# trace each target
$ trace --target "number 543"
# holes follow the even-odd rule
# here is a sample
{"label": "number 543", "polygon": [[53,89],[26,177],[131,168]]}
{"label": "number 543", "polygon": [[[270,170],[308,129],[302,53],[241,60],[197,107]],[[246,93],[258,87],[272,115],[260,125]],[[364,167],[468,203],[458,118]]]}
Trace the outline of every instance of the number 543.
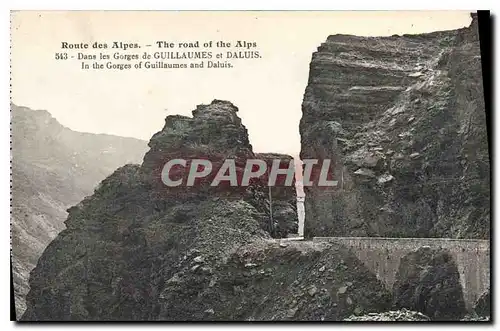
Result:
{"label": "number 543", "polygon": [[68,57],[67,53],[55,53],[55,59],[58,60],[64,60],[68,59]]}

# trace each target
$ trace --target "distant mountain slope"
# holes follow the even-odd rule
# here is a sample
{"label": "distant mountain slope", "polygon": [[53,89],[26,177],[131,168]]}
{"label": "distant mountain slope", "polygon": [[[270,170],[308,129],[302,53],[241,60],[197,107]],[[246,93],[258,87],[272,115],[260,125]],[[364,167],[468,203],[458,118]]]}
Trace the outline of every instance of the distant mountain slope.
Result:
{"label": "distant mountain slope", "polygon": [[92,194],[95,186],[117,168],[129,163],[141,163],[143,156],[147,149],[147,143],[141,140],[108,135],[76,132],[64,127],[46,111],[11,105],[12,139],[12,177],[11,232],[14,281],[17,316],[21,316],[25,309],[25,296],[29,290],[28,283],[29,273],[36,264],[39,257],[49,242],[65,227],[64,222],[67,216],[66,209],[82,200],[86,196]]}

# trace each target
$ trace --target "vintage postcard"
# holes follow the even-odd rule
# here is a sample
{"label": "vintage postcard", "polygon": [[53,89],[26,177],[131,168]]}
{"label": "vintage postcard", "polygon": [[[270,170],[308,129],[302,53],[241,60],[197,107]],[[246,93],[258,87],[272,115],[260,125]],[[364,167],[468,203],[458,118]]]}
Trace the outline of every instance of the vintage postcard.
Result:
{"label": "vintage postcard", "polygon": [[11,260],[15,321],[297,321],[349,322],[396,321],[490,321],[490,178],[489,125],[492,104],[485,96],[489,90],[489,12],[447,11],[11,11]]}

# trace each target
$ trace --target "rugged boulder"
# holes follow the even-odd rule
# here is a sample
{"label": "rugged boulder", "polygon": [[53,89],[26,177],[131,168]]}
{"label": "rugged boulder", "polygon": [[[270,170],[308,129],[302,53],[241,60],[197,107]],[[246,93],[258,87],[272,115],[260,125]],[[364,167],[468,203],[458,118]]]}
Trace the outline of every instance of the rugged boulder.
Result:
{"label": "rugged boulder", "polygon": [[[237,114],[238,108],[228,101],[215,100],[209,105],[199,105],[192,113],[194,117],[178,116],[167,116],[164,128],[153,136],[148,144],[151,149],[145,156],[142,168],[144,179],[152,184],[156,189],[160,190],[166,186],[161,179],[161,172],[167,161],[174,159],[184,159],[188,161],[185,167],[179,167],[171,175],[173,180],[180,179],[175,177],[182,177],[184,183],[174,191],[171,186],[166,194],[177,194],[184,193],[188,199],[193,195],[220,193],[226,193],[230,196],[241,192],[234,187],[229,187],[225,185],[219,185],[215,187],[209,187],[222,163],[227,159],[235,159],[239,180],[244,169],[246,160],[255,157],[249,142],[247,131]],[[209,175],[197,181],[190,188],[185,184],[189,173],[183,170],[190,167],[191,159],[206,159],[213,163],[213,168]]]}
{"label": "rugged boulder", "polygon": [[449,252],[442,250],[435,250],[425,247],[417,250],[407,255],[401,259],[393,289],[394,307],[399,308],[405,308],[420,312],[434,320],[458,320],[466,314],[466,309],[458,271],[456,264]]}
{"label": "rugged boulder", "polygon": [[21,316],[25,309],[25,296],[29,290],[28,282],[29,274],[36,264],[39,257],[48,244],[64,227],[64,221],[67,216],[66,209],[77,203],[86,196],[91,194],[97,184],[117,168],[131,162],[139,163],[147,149],[147,142],[136,139],[107,135],[76,132],[64,127],[46,111],[29,109],[11,104],[12,160],[12,198],[11,202],[12,260],[16,309],[17,317]]}
{"label": "rugged boulder", "polygon": [[489,238],[490,173],[477,22],[475,16],[470,27],[457,30],[425,34],[384,37],[362,37],[342,35],[329,36],[312,57],[309,78],[302,105],[303,116],[300,123],[301,143],[301,159],[332,159],[331,171],[339,182],[336,188],[306,186],[306,236],[365,236],[483,238]]}

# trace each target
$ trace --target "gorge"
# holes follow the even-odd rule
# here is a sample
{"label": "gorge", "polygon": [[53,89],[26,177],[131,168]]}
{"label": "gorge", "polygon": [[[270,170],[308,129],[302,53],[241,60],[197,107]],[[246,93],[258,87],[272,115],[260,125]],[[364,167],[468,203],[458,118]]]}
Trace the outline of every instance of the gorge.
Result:
{"label": "gorge", "polygon": [[[301,159],[333,160],[329,167],[338,183],[336,187],[305,186],[305,240],[291,240],[301,229],[297,213],[297,193],[293,186],[278,186],[271,191],[264,181],[250,181],[249,186],[211,186],[212,176],[201,178],[192,186],[166,187],[162,180],[162,168],[169,159],[207,159],[219,166],[227,159],[235,159],[236,171],[243,174],[247,159],[262,159],[269,165],[277,158],[286,165],[294,161],[290,155],[254,152],[236,105],[220,99],[196,106],[191,116],[166,116],[164,127],[151,137],[141,163],[122,165],[96,186],[94,193],[69,208],[65,227],[43,252],[31,274],[27,305],[22,320],[131,321],[159,320],[176,321],[268,321],[272,320],[339,321],[353,316],[377,316],[392,309],[412,309],[434,320],[459,320],[481,305],[481,314],[489,316],[489,266],[484,266],[489,256],[490,216],[490,172],[477,18],[474,14],[471,26],[458,30],[389,37],[329,36],[312,56],[308,84],[303,97],[301,127]],[[484,267],[474,287],[463,287],[464,261],[455,261],[477,248],[482,252],[471,257]],[[477,246],[458,244],[430,246],[428,237],[478,240]],[[401,238],[417,238],[406,247]],[[185,166],[176,175],[188,176]],[[369,240],[348,237],[377,237]],[[345,238],[323,240],[317,237]]]}

